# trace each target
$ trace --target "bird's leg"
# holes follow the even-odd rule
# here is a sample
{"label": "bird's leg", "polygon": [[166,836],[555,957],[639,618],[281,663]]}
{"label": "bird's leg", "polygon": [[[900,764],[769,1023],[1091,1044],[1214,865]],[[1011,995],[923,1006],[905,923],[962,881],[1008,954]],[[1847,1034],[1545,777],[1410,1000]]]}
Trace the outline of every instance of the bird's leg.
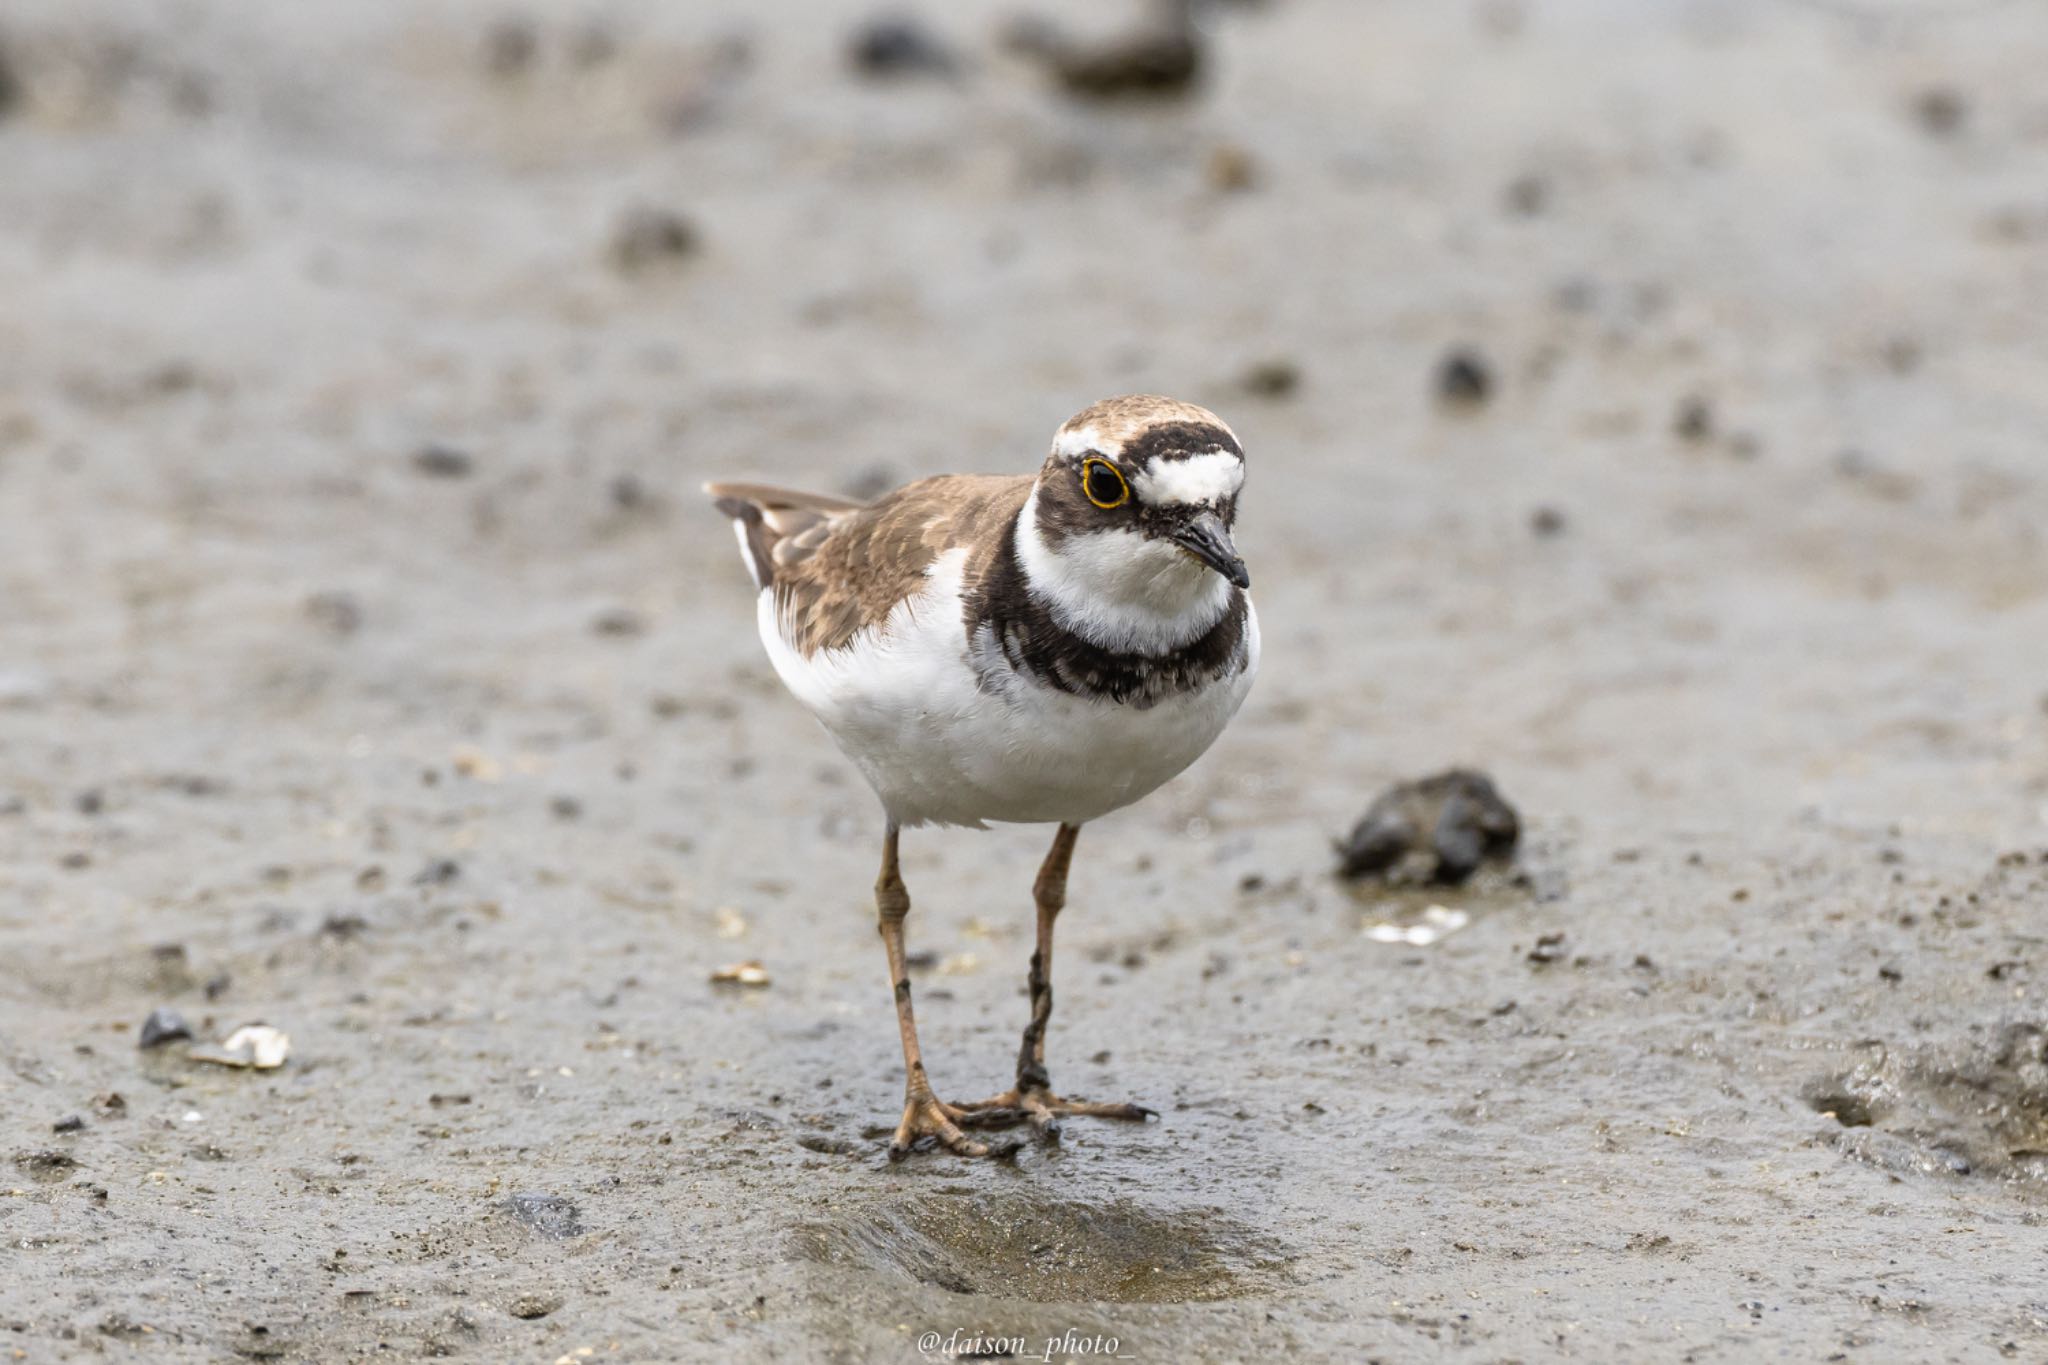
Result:
{"label": "bird's leg", "polygon": [[[882,865],[876,885],[878,928],[884,943],[893,989],[906,1070],[905,1108],[888,1150],[891,1161],[901,1161],[918,1141],[928,1137],[965,1156],[990,1156],[991,1146],[967,1137],[954,1122],[965,1112],[937,1099],[931,1090],[924,1067],[914,1019],[903,939],[903,923],[911,904],[898,867],[898,828],[892,821],[885,835]],[[996,1152],[1015,1151],[1014,1143]]]}
{"label": "bird's leg", "polygon": [[1052,1091],[1045,1063],[1045,1036],[1052,1010],[1052,964],[1054,923],[1065,903],[1066,885],[1079,825],[1061,824],[1033,885],[1038,934],[1028,976],[1031,1012],[1019,1050],[1015,1087],[979,1103],[960,1106],[969,1121],[979,1126],[995,1126],[1027,1120],[1044,1140],[1057,1141],[1061,1134],[1060,1117],[1085,1116],[1140,1120],[1152,1116],[1155,1111],[1130,1103],[1096,1103],[1059,1097]]}

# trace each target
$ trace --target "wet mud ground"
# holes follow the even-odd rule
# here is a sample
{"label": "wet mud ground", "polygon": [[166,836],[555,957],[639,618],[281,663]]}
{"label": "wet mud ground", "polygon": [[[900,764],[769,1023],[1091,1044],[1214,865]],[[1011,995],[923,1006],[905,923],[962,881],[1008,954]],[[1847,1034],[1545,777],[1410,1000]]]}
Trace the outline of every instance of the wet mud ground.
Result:
{"label": "wet mud ground", "polygon": [[[861,7],[630,4],[528,13],[457,3],[270,7],[12,0],[0,20],[0,1253],[0,1353],[11,1359],[913,1360],[923,1339],[1113,1337],[1129,1359],[1989,1360],[2048,1356],[2048,1115],[2043,908],[2048,905],[2048,199],[2048,23],[2035,6],[1264,4],[1217,14],[1200,93],[1137,106],[1087,104],[996,43],[999,13],[927,8],[949,68],[870,80],[845,60]],[[868,901],[879,831],[869,797],[768,672],[731,536],[694,491],[713,474],[867,491],[928,471],[1029,469],[1060,419],[1103,393],[1148,389],[1217,407],[1252,451],[1241,533],[1266,634],[1260,684],[1213,755],[1147,803],[1085,830],[1059,942],[1051,1074],[1061,1090],[1154,1105],[1144,1128],[1082,1123],[1010,1164],[883,1157],[901,1066]],[[919,1017],[936,1087],[965,1099],[1006,1085],[1021,1024],[1037,829],[907,837]],[[1522,812],[1521,878],[1401,893],[1338,884],[1331,845],[1388,783],[1457,763],[1484,768]],[[291,1060],[270,1073],[209,1067],[135,1038],[160,1005],[211,1040],[256,1019],[290,1032]],[[1369,936],[1435,902],[1470,922],[1423,948]],[[771,985],[715,988],[712,971],[750,958]]]}

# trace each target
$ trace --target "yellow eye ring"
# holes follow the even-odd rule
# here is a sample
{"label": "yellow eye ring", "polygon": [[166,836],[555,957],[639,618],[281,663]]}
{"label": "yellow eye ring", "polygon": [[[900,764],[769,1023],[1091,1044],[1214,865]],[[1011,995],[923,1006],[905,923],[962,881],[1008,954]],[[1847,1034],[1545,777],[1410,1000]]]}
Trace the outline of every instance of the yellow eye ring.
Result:
{"label": "yellow eye ring", "polygon": [[[1110,510],[1121,506],[1130,500],[1130,491],[1127,483],[1119,470],[1107,460],[1093,458],[1083,461],[1080,473],[1083,492],[1090,502],[1099,509]],[[1098,487],[1099,480],[1106,484],[1113,482],[1114,494],[1107,497],[1108,487]],[[1101,475],[1107,475],[1107,480],[1101,480]]]}

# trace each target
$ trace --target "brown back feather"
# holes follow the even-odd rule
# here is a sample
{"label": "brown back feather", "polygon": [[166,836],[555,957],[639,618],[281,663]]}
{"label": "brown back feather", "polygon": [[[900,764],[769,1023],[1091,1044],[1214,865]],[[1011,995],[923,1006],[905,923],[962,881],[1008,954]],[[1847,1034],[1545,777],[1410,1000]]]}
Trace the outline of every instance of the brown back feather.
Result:
{"label": "brown back feather", "polygon": [[859,632],[884,621],[895,606],[921,589],[931,563],[948,550],[963,545],[973,547],[965,573],[970,586],[984,577],[1002,541],[1002,528],[1021,510],[1034,482],[1033,476],[951,476],[920,480],[865,506],[838,498],[744,484],[707,484],[720,509],[746,526],[749,552],[761,585],[772,588],[792,645],[805,655],[848,645]]}

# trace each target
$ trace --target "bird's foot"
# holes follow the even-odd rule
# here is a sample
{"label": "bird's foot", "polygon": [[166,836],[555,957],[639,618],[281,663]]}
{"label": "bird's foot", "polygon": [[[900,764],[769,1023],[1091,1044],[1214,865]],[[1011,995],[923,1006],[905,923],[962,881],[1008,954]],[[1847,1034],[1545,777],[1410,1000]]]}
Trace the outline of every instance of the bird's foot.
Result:
{"label": "bird's foot", "polygon": [[888,1150],[890,1162],[901,1161],[913,1151],[942,1146],[960,1155],[974,1157],[1006,1157],[1014,1154],[1021,1144],[1015,1140],[990,1144],[969,1138],[958,1124],[971,1117],[966,1108],[948,1104],[928,1094],[907,1098],[902,1119],[894,1134]]}
{"label": "bird's foot", "polygon": [[1018,1086],[980,1102],[948,1107],[956,1110],[960,1123],[979,1128],[1000,1128],[1028,1122],[1041,1142],[1058,1142],[1062,1134],[1061,1119],[1068,1117],[1096,1117],[1140,1122],[1156,1116],[1155,1110],[1133,1103],[1090,1102],[1076,1098],[1062,1098],[1043,1086]]}

